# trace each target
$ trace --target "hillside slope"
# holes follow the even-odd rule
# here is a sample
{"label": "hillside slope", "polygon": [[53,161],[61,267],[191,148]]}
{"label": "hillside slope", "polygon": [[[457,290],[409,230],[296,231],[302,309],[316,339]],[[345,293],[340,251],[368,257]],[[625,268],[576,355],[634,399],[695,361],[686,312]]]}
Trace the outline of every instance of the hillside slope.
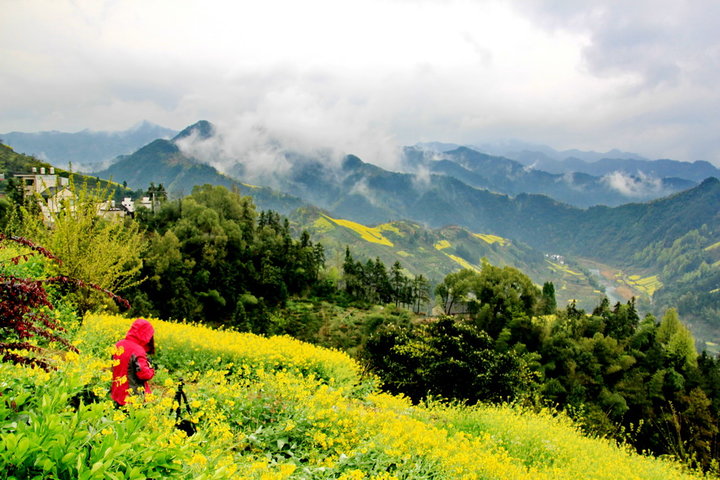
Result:
{"label": "hillside slope", "polygon": [[[424,480],[428,478],[480,478],[494,480],[557,480],[588,479],[689,480],[699,478],[669,461],[640,456],[609,441],[584,437],[566,417],[505,406],[449,407],[441,405],[413,406],[405,399],[378,392],[370,383],[358,384],[351,361],[341,354],[281,338],[265,338],[153,320],[157,328],[158,364],[157,371],[154,395],[145,402],[133,403],[126,412],[115,409],[103,395],[109,380],[98,374],[104,364],[89,352],[98,351],[105,358],[108,345],[124,334],[131,320],[98,315],[87,317],[81,333],[83,353],[57,360],[58,374],[52,375],[7,363],[0,364],[5,402],[0,403],[0,418],[6,426],[0,441],[0,469],[13,478],[29,478],[36,475],[61,479],[79,478],[262,479],[315,479]],[[172,398],[181,375],[199,433],[189,437],[175,429]],[[78,400],[92,391],[101,397],[93,404]],[[340,378],[327,376],[345,371],[350,374]],[[272,347],[281,347],[279,356]]]}
{"label": "hillside slope", "polygon": [[483,258],[493,265],[514,267],[523,271],[538,285],[553,281],[559,305],[564,305],[572,299],[576,300],[579,307],[591,310],[602,300],[604,293],[588,272],[569,259],[552,257],[534,249],[525,244],[495,235],[490,232],[473,232],[458,226],[430,229],[414,222],[400,220],[381,224],[371,227],[349,220],[332,217],[325,212],[315,208],[303,208],[296,211],[290,217],[299,230],[304,229],[310,233],[313,239],[324,246],[330,263],[340,267],[346,246],[350,245],[355,256],[369,259],[380,258],[385,265],[391,265],[397,261],[411,274],[424,276],[434,283],[439,282],[448,274],[462,268],[481,270]]}
{"label": "hillside slope", "polygon": [[[17,174],[30,174],[35,167],[39,172],[41,167],[49,170],[53,166],[52,164],[27,155],[15,152],[11,147],[0,143],[0,173],[5,174],[5,179],[0,182],[0,193],[7,194],[7,189],[11,181],[11,177]],[[76,185],[82,186],[86,184],[89,188],[93,188],[97,183],[112,190],[115,199],[119,201],[125,196],[129,196],[133,193],[130,189],[111,181],[78,173],[74,173],[61,168],[55,168],[55,172],[59,176],[67,178],[72,178]]]}
{"label": "hillside slope", "polygon": [[[720,199],[720,182],[715,178],[708,178],[694,188],[646,203],[632,203],[614,207],[597,206],[586,209],[577,208],[543,195],[522,193],[513,197],[474,187],[452,176],[435,174],[413,174],[388,171],[350,155],[340,163],[322,163],[327,159],[288,155],[286,159],[290,168],[286,171],[267,175],[263,180],[296,197],[285,197],[270,190],[241,187],[241,191],[252,195],[261,208],[272,208],[286,214],[302,203],[314,205],[324,210],[332,218],[349,220],[365,225],[379,225],[404,219],[436,230],[455,225],[474,233],[490,233],[530,247],[544,254],[581,257],[609,267],[628,271],[628,277],[658,278],[658,298],[671,299],[679,297],[672,290],[678,283],[662,276],[663,266],[658,262],[639,262],[635,260],[652,244],[668,248],[681,237],[704,226],[708,230],[706,243],[700,249],[720,241],[720,214],[716,207]],[[136,178],[168,185],[179,179],[193,183],[191,172],[207,172],[198,162],[184,156],[172,142],[159,141],[124,159],[102,174],[114,173],[114,179]],[[683,308],[680,315],[690,314],[695,325],[705,325],[703,339],[718,343],[720,335],[715,308],[696,312]],[[623,298],[634,295],[647,298],[643,306],[657,314],[674,305],[664,300],[652,304],[649,295],[634,287],[631,279],[625,285]],[[193,182],[227,184],[234,181],[210,169],[207,176],[199,175]],[[387,264],[398,259],[412,271],[420,271],[413,265],[421,256],[400,258],[381,256]],[[476,154],[459,148],[457,155],[467,155],[468,166],[476,160]],[[204,124],[203,136],[212,135],[212,127]],[[713,295],[715,290],[702,287],[702,296]],[[682,291],[692,291],[692,283],[684,282]],[[715,304],[714,300],[703,298],[698,304]],[[597,281],[616,283],[614,278],[602,279],[598,276]],[[568,298],[587,298],[581,291]],[[238,175],[244,171],[241,163],[234,170]],[[717,270],[720,266],[712,262],[707,268]],[[472,264],[478,262],[474,254],[467,261]],[[702,278],[708,281],[715,277],[703,273]],[[337,242],[358,240],[357,235]],[[426,262],[426,266],[439,273],[438,268]],[[511,173],[518,169],[508,163]],[[262,195],[269,195],[272,201],[266,201]]]}

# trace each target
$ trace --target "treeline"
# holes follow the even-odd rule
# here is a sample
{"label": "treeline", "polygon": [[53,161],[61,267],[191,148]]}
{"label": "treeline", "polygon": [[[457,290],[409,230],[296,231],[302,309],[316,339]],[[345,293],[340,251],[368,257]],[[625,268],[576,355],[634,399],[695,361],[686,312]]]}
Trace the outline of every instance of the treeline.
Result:
{"label": "treeline", "polygon": [[251,199],[220,186],[205,185],[194,189],[191,195],[178,200],[165,202],[154,212],[143,211],[136,217],[149,234],[148,246],[144,254],[141,275],[145,280],[127,295],[138,312],[150,313],[163,318],[210,322],[259,333],[267,332],[269,310],[282,305],[291,295],[303,295],[315,290],[322,291],[320,274],[325,262],[323,245],[313,243],[305,231],[298,240],[292,237],[288,221],[272,211],[257,213]]}
{"label": "treeline", "polygon": [[426,307],[430,299],[430,284],[423,276],[413,277],[406,275],[398,262],[389,269],[379,260],[355,261],[348,249],[340,278],[334,278],[325,271],[325,254],[322,244],[312,242],[308,233],[304,230],[295,239],[289,220],[272,211],[256,211],[251,199],[220,186],[205,185],[194,189],[191,195],[178,200],[163,202],[155,212],[142,211],[135,217],[148,234],[148,245],[143,254],[143,265],[140,275],[146,279],[127,294],[136,312],[171,319],[182,319],[220,324],[257,333],[298,333],[276,325],[278,310],[285,307],[288,299],[294,297],[310,297],[345,305],[353,302],[363,305],[391,303],[420,310]]}
{"label": "treeline", "polygon": [[397,260],[388,271],[378,257],[374,261],[370,259],[363,263],[354,259],[348,247],[345,253],[341,288],[350,298],[373,304],[384,304],[393,303],[397,306],[411,308],[417,313],[430,302],[430,283],[422,274],[414,277],[405,274],[401,265]]}
{"label": "treeline", "polygon": [[381,329],[370,338],[365,350],[366,360],[392,392],[407,394],[417,402],[429,395],[468,402],[512,400],[552,406],[565,410],[582,423],[589,432],[628,441],[641,451],[672,455],[706,469],[716,469],[719,456],[718,421],[720,417],[720,362],[705,353],[698,355],[690,332],[680,321],[675,310],[669,309],[659,322],[652,314],[640,318],[633,301],[611,305],[606,299],[589,314],[572,304],[553,315],[540,315],[547,305],[549,290],[542,291],[520,272],[510,267],[501,268],[486,264],[480,273],[468,270],[450,275],[437,288],[438,297],[446,306],[451,302],[465,313],[422,323],[395,324]]}

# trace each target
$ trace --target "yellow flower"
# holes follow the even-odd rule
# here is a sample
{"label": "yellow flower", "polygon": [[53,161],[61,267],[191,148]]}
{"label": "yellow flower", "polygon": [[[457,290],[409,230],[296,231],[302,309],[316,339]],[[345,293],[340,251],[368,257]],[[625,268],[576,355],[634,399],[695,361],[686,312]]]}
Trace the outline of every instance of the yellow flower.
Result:
{"label": "yellow flower", "polygon": [[287,478],[294,473],[297,468],[296,465],[292,464],[282,464],[279,469],[280,470],[279,472],[282,478]]}
{"label": "yellow flower", "polygon": [[188,463],[191,465],[199,465],[201,466],[206,464],[208,460],[207,459],[203,454],[199,453],[196,453],[189,459]]}
{"label": "yellow flower", "polygon": [[365,478],[365,474],[361,470],[355,469],[349,472],[345,473],[339,477],[339,480],[361,480]]}

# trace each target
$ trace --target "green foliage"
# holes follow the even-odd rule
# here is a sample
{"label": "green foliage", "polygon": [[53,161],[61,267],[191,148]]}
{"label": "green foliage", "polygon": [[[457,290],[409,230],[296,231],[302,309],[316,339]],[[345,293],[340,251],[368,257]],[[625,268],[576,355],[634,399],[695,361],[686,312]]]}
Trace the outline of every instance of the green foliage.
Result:
{"label": "green foliage", "polygon": [[416,402],[428,396],[432,396],[475,403],[479,401],[500,401],[514,398],[525,388],[521,361],[514,354],[496,352],[491,337],[471,324],[447,316],[439,320],[413,327],[396,325],[385,327],[370,338],[366,347],[366,359],[390,391],[407,395]]}
{"label": "green foliage", "polygon": [[522,316],[531,317],[541,303],[541,294],[539,290],[525,274],[512,267],[499,268],[484,262],[481,272],[465,269],[448,275],[436,288],[436,293],[446,314],[457,312],[468,312],[479,327],[485,331],[493,338],[497,338],[500,333],[515,317]]}
{"label": "green foliage", "polygon": [[190,474],[183,475],[182,463],[187,463],[191,455],[188,445],[179,443],[173,445],[167,442],[173,426],[154,419],[151,411],[139,409],[127,414],[115,409],[109,400],[97,402],[104,387],[98,388],[98,364],[86,364],[82,367],[96,370],[89,375],[79,370],[76,362],[60,365],[59,371],[52,375],[8,364],[0,364],[1,377],[0,388],[0,468],[7,479],[47,478],[95,480],[111,478],[121,479],[141,479],[173,476],[177,478],[193,478]]}
{"label": "green foliage", "polygon": [[659,241],[650,245],[635,256],[634,260],[644,265],[650,266],[660,272],[660,277],[664,286],[654,293],[653,300],[657,312],[676,307],[683,318],[692,324],[695,332],[709,340],[715,341],[720,340],[717,330],[717,318],[720,313],[720,292],[717,288],[720,283],[720,267],[718,263],[720,250],[711,247],[717,243],[717,230],[705,225],[690,231],[671,242]]}
{"label": "green foliage", "polygon": [[557,308],[557,304],[555,296],[555,288],[553,282],[544,282],[542,289],[542,305],[541,312],[544,314],[554,314]]}
{"label": "green foliage", "polygon": [[[54,275],[63,275],[96,286],[101,290],[121,292],[137,284],[142,263],[141,255],[145,242],[138,224],[130,219],[106,219],[98,215],[98,204],[109,200],[111,193],[108,188],[99,185],[91,189],[88,185],[78,186],[71,182],[72,197],[62,201],[57,212],[52,209],[45,210],[49,216],[37,215],[25,208],[21,209],[23,222],[22,231],[56,254],[62,261],[53,267]],[[71,299],[82,312],[101,306],[114,308],[108,297],[93,289],[79,288],[72,293]]]}
{"label": "green foliage", "polygon": [[306,233],[298,240],[292,239],[289,223],[274,212],[256,212],[252,200],[219,186],[204,185],[195,188],[189,197],[165,203],[154,215],[145,215],[142,220],[151,231],[149,244],[141,273],[149,280],[131,294],[139,312],[170,318],[230,325],[247,331],[266,332],[271,329],[270,316],[272,309],[285,303],[290,295],[301,295],[309,292],[319,283],[324,263],[324,252],[321,245],[312,243]]}
{"label": "green foliage", "polygon": [[56,348],[60,346],[74,351],[75,347],[70,344],[66,338],[67,330],[75,326],[75,314],[62,299],[58,299],[56,285],[64,285],[68,280],[47,278],[46,272],[54,262],[60,261],[43,247],[38,246],[26,239],[19,237],[8,237],[0,232],[0,360],[32,365],[47,369],[53,368],[45,356],[47,347]]}
{"label": "green foliage", "polygon": [[697,355],[694,338],[688,328],[680,322],[676,309],[669,309],[663,317],[657,331],[657,341],[665,347],[665,351],[667,356],[682,366],[692,367],[697,365]]}
{"label": "green foliage", "polygon": [[633,301],[612,306],[605,298],[589,315],[572,303],[554,316],[535,317],[544,307],[542,294],[516,271],[486,265],[481,273],[468,270],[448,275],[436,290],[444,308],[462,312],[465,318],[447,318],[422,324],[382,329],[370,338],[366,348],[368,362],[391,391],[404,393],[417,402],[429,394],[468,402],[518,397],[549,404],[566,410],[591,433],[630,441],[638,450],[678,456],[690,464],[713,470],[718,446],[715,425],[720,412],[720,390],[714,383],[720,376],[717,361],[696,353],[693,336],[681,322],[675,310],[668,310],[660,323],[651,314],[640,320]]}
{"label": "green foliage", "polygon": [[389,273],[383,263],[378,256],[374,261],[370,259],[363,263],[354,259],[347,246],[343,264],[342,289],[351,299],[368,304],[384,304],[393,303],[397,306],[405,306],[420,312],[429,300],[429,281],[421,274],[413,278],[405,274],[400,262],[396,260]]}
{"label": "green foliage", "polygon": [[288,301],[286,306],[278,310],[273,319],[270,334],[287,334],[304,341],[330,348],[343,350],[355,358],[362,357],[368,339],[379,330],[394,325],[405,327],[410,325],[415,316],[409,311],[400,307],[375,305],[365,308],[340,305],[317,299],[296,299]]}

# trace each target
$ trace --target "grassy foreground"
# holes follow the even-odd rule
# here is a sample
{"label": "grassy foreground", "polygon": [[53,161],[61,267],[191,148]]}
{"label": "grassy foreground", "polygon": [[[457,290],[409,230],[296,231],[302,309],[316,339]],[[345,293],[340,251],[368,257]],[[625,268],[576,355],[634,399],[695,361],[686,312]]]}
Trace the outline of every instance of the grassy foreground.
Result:
{"label": "grassy foreground", "polygon": [[[107,399],[111,346],[124,335],[131,321],[120,317],[95,315],[87,317],[76,341],[82,354],[67,354],[57,360],[57,370],[51,373],[10,364],[0,364],[0,469],[8,478],[113,479],[179,478],[198,479],[248,478],[262,480],[299,479],[637,479],[684,479],[701,478],[670,461],[636,455],[608,440],[585,438],[567,418],[546,412],[532,412],[510,406],[457,407],[440,404],[412,406],[406,399],[381,393],[371,379],[362,378],[360,367],[344,353],[323,349],[285,337],[269,338],[154,320],[158,350],[153,395],[144,402],[137,399],[127,411],[116,410]],[[190,438],[174,428],[173,396],[180,377],[184,378],[198,433]]]}

